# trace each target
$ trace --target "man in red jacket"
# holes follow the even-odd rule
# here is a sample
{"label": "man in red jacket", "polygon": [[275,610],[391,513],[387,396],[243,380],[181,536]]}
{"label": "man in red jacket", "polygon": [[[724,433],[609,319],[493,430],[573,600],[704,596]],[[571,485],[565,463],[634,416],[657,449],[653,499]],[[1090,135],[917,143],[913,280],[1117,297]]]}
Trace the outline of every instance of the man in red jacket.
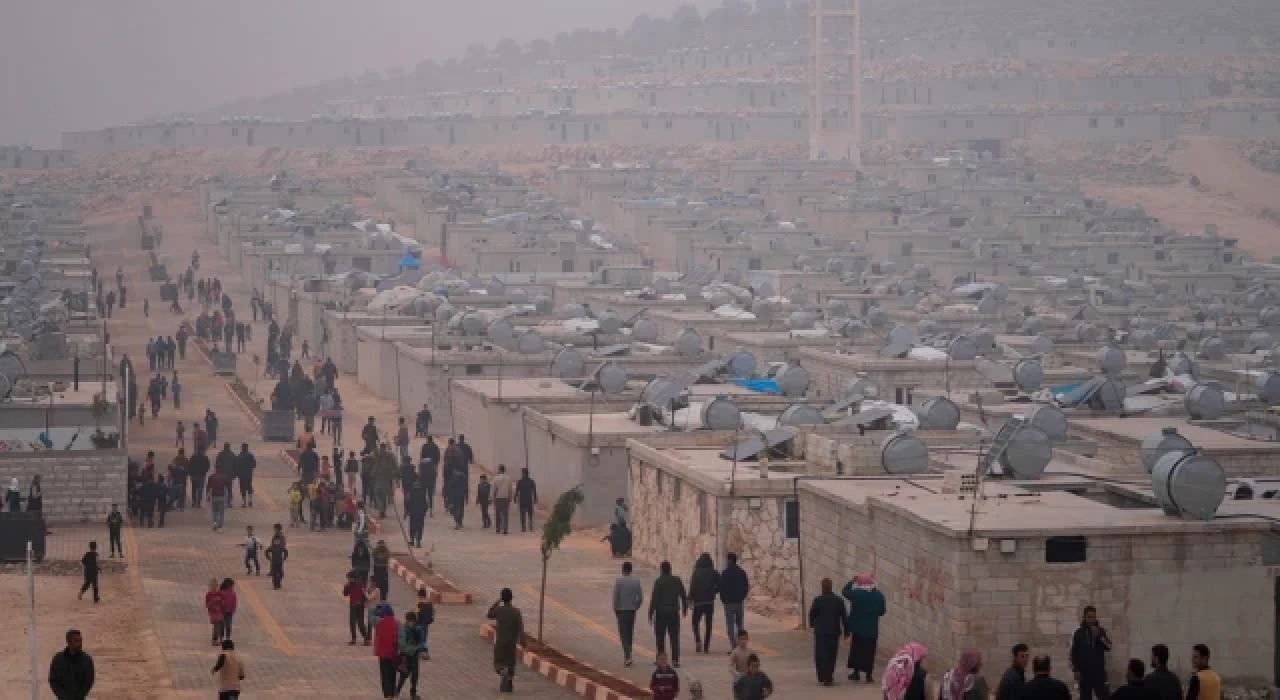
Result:
{"label": "man in red jacket", "polygon": [[390,604],[382,603],[378,611],[379,619],[373,631],[373,651],[378,660],[382,690],[385,700],[396,697],[396,683],[400,660],[399,645],[399,627]]}

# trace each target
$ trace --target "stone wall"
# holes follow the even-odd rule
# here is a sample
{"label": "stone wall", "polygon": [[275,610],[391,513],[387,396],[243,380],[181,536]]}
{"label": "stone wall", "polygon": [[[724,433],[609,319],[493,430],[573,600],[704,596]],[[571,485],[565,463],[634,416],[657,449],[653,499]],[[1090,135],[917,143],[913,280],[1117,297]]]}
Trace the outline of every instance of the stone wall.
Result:
{"label": "stone wall", "polygon": [[[1263,683],[1273,675],[1274,574],[1262,565],[1263,540],[1271,536],[1261,522],[1232,528],[1219,524],[1186,523],[1184,532],[1118,532],[1088,537],[1085,563],[1046,563],[1046,533],[1034,537],[1023,531],[1012,537],[1016,551],[1002,554],[999,540],[991,539],[988,551],[975,551],[970,539],[922,522],[876,497],[856,505],[810,483],[800,485],[801,531],[805,595],[812,598],[825,576],[840,584],[859,572],[873,572],[889,608],[881,626],[880,651],[891,651],[910,641],[922,642],[946,666],[965,648],[977,648],[989,659],[1005,659],[1013,643],[1028,643],[1034,651],[1062,658],[1085,605],[1095,605],[1115,645],[1108,665],[1115,683],[1121,679],[1126,658],[1145,658],[1152,644],[1163,643],[1178,651],[1170,665],[1185,678],[1190,645],[1204,642],[1214,651],[1215,667],[1234,684]],[[1055,675],[1066,678],[1070,668],[1063,662],[1055,664]]]}
{"label": "stone wall", "polygon": [[17,454],[0,454],[0,483],[8,484],[11,478],[17,478],[25,498],[32,477],[37,474],[41,475],[44,494],[43,510],[47,521],[57,523],[97,522],[105,519],[112,503],[126,506],[127,462],[125,452],[117,450],[98,450],[91,452],[72,452],[66,451]]}

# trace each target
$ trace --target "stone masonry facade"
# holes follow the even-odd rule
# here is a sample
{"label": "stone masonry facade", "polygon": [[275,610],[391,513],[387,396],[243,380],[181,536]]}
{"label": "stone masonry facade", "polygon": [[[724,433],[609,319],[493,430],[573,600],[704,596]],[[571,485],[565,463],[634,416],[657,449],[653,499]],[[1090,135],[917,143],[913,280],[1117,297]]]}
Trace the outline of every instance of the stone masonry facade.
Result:
{"label": "stone masonry facade", "polygon": [[43,489],[43,509],[45,520],[54,523],[78,523],[103,521],[109,512],[112,502],[125,508],[127,484],[127,458],[121,450],[96,450],[88,452],[63,451],[38,453],[24,453],[0,456],[0,484],[8,484],[12,478],[17,478],[25,499],[33,475],[41,474]]}

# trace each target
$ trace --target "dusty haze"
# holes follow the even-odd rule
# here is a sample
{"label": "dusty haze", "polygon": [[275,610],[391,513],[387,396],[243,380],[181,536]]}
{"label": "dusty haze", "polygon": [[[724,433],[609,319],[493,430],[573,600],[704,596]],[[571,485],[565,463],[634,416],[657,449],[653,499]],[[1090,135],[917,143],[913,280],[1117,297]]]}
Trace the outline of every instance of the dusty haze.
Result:
{"label": "dusty haze", "polygon": [[[457,55],[471,42],[493,43],[506,35],[524,41],[579,28],[624,27],[643,12],[666,15],[689,0],[476,0],[450,3],[437,0],[268,0],[178,1],[140,0],[80,1],[64,0],[6,1],[0,38],[0,144],[57,147],[62,131],[95,128],[175,111],[200,110],[234,98],[267,94],[315,81]],[[693,0],[699,7],[715,6],[712,0]]]}

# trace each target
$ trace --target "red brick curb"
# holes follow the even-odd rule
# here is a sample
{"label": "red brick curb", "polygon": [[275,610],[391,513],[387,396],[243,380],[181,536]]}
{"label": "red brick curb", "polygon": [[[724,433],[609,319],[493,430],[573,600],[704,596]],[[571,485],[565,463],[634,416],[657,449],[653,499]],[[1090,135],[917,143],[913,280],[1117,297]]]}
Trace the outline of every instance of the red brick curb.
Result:
{"label": "red brick curb", "polygon": [[[522,663],[558,685],[574,692],[588,700],[646,700],[652,696],[649,691],[638,686],[633,682],[598,668],[562,651],[560,653],[582,665],[591,668],[594,672],[635,688],[635,693],[621,694],[580,676],[533,652],[525,650],[523,646],[517,646],[519,657]],[[495,641],[495,630],[491,623],[483,623],[480,627],[480,635],[491,644]]]}
{"label": "red brick curb", "polygon": [[435,604],[450,605],[470,605],[474,602],[471,592],[459,591],[442,591],[432,586],[414,572],[392,557],[389,569],[407,583],[414,590],[425,589],[431,602]]}
{"label": "red brick curb", "polygon": [[224,388],[252,423],[261,431],[261,423],[254,412],[241,398],[231,386],[231,382],[228,381],[224,383]]}

